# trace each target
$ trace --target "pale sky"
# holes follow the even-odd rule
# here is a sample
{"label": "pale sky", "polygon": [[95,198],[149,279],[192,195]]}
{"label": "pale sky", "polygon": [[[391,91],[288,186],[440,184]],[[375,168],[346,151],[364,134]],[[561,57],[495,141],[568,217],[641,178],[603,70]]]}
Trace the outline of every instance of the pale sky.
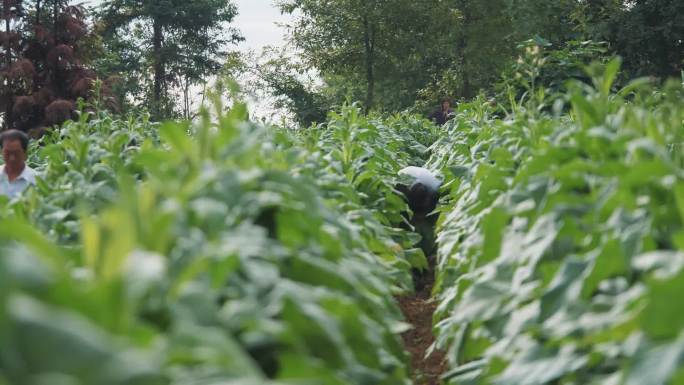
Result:
{"label": "pale sky", "polygon": [[271,45],[278,46],[284,44],[284,36],[285,32],[284,28],[277,26],[276,23],[286,23],[289,19],[289,15],[282,15],[277,7],[273,4],[273,0],[233,0],[238,8],[239,14],[232,25],[241,31],[246,41],[240,44],[241,50],[258,50],[267,45]]}

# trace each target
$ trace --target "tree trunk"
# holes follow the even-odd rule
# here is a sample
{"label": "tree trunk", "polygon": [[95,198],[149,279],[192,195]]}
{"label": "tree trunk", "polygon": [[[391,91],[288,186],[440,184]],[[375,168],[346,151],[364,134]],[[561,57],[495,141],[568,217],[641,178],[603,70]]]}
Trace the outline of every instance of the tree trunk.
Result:
{"label": "tree trunk", "polygon": [[374,87],[375,81],[374,64],[375,32],[373,27],[370,23],[367,15],[363,15],[364,37],[365,57],[366,67],[367,93],[366,92],[365,109],[367,114],[370,110],[374,102]]}
{"label": "tree trunk", "polygon": [[[11,26],[10,0],[3,0],[3,17],[5,21],[5,30],[7,38],[4,45],[5,55],[5,65],[8,71],[12,64],[12,50],[9,37]],[[10,86],[10,96],[9,96],[5,107],[4,126],[5,129],[10,129],[13,124],[13,103],[12,90]]]}
{"label": "tree trunk", "polygon": [[183,96],[184,112],[184,116],[186,120],[190,120],[190,87],[191,83],[189,79],[185,76],[185,83],[183,89]]}
{"label": "tree trunk", "polygon": [[58,0],[54,0],[53,5],[53,36],[57,36],[57,30],[59,11],[59,7],[60,3]]}
{"label": "tree trunk", "polygon": [[461,96],[467,99],[472,97],[471,92],[471,87],[469,79],[467,56],[464,54],[468,44],[467,40],[470,17],[469,9],[467,4],[463,4],[462,9],[463,15],[461,33],[457,43],[460,66],[461,66],[462,81],[463,81],[462,85]]}
{"label": "tree trunk", "polygon": [[37,0],[36,3],[36,16],[35,23],[36,25],[40,25],[41,21],[41,0]]}
{"label": "tree trunk", "polygon": [[5,52],[5,60],[8,69],[12,62],[12,50],[10,44],[10,40],[9,36],[11,27],[10,0],[3,0],[3,16],[5,23],[5,32],[7,37],[6,40],[6,46],[4,46]]}
{"label": "tree trunk", "polygon": [[[64,30],[60,30],[59,18],[63,10],[63,0],[53,0],[52,15],[52,31],[56,46],[57,45],[63,42],[58,38]],[[54,91],[59,98],[68,98],[69,91],[65,81],[66,71],[58,68],[54,72],[54,85],[55,83]]]}
{"label": "tree trunk", "polygon": [[159,118],[162,111],[162,106],[164,85],[165,73],[165,66],[162,55],[163,33],[161,22],[156,18],[153,22],[153,57],[154,63],[153,74],[154,78],[152,107],[155,118]]}

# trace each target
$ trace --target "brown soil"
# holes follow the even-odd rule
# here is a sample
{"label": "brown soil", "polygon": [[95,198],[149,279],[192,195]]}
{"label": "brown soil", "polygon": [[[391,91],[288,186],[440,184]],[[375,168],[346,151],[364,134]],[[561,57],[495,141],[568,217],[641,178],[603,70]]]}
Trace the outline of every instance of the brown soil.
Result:
{"label": "brown soil", "polygon": [[443,352],[435,350],[429,357],[425,357],[426,353],[434,341],[434,337],[432,333],[432,318],[437,304],[431,301],[431,293],[434,282],[434,274],[432,268],[422,274],[414,274],[414,279],[416,290],[414,294],[396,298],[407,322],[413,325],[412,329],[402,334],[405,347],[411,355],[413,373],[412,378],[415,385],[438,385],[440,377],[446,368],[445,356]]}

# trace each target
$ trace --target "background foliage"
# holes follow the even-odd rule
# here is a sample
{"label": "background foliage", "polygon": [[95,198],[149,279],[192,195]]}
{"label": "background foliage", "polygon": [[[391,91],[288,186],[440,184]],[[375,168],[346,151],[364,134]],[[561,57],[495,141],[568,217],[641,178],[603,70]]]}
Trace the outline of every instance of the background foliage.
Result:
{"label": "background foliage", "polygon": [[[677,15],[681,12],[681,2],[673,0],[633,2],[625,1],[579,1],[499,0],[486,2],[466,0],[424,0],[408,4],[392,2],[335,2],[334,10],[327,1],[283,1],[283,9],[287,11],[297,10],[299,15],[291,33],[292,42],[300,50],[309,65],[319,70],[338,101],[349,97],[353,100],[365,100],[366,107],[395,112],[414,105],[420,113],[428,113],[445,96],[467,101],[481,93],[495,95],[500,77],[518,58],[516,45],[534,38],[559,52],[587,51],[579,43],[587,41],[606,42],[605,52],[592,51],[593,57],[583,56],[583,65],[604,56],[621,55],[624,59],[624,76],[628,79],[641,76],[652,76],[662,81],[670,77],[678,77],[683,67],[682,46],[684,31]],[[368,21],[370,35],[378,39],[372,50],[365,49],[364,21]],[[581,54],[571,59],[577,61]]]}
{"label": "background foliage", "polygon": [[[107,84],[95,85],[97,76],[88,66],[88,51],[94,38],[86,23],[84,9],[78,6],[70,6],[62,1],[38,1],[33,4],[18,0],[7,0],[2,2],[3,28],[0,34],[0,82],[3,86],[0,92],[0,103],[3,115],[3,127],[23,130],[35,137],[41,136],[46,127],[61,123],[74,117],[77,99],[91,100],[108,91]],[[110,103],[109,108],[117,107]]]}

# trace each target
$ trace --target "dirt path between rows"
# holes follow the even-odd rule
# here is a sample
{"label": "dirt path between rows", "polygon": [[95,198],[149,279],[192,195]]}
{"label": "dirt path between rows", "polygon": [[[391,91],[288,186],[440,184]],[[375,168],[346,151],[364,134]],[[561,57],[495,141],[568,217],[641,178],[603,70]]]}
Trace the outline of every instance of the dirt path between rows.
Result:
{"label": "dirt path between rows", "polygon": [[416,289],[416,293],[396,298],[407,322],[414,328],[402,334],[405,347],[411,355],[412,369],[412,378],[415,385],[440,385],[440,376],[446,370],[445,355],[440,351],[434,351],[429,357],[425,357],[426,353],[434,341],[432,330],[432,319],[436,306],[431,300],[431,293],[434,282],[433,266],[429,270],[419,276],[414,277]]}

